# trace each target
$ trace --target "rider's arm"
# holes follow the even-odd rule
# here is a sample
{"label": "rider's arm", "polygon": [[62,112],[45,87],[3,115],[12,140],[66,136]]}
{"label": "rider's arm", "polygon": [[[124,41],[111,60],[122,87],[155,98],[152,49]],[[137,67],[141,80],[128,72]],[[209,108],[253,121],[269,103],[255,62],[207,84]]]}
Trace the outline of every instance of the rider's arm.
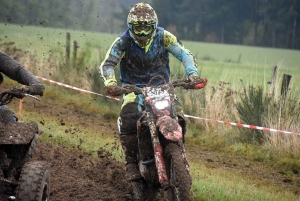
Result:
{"label": "rider's arm", "polygon": [[113,43],[107,52],[105,58],[99,67],[100,73],[104,81],[105,86],[112,85],[117,83],[115,76],[115,72],[114,70],[115,68],[119,63],[124,54],[124,45],[123,41],[119,36]]}
{"label": "rider's arm", "polygon": [[1,72],[10,78],[20,83],[28,86],[31,90],[32,94],[39,95],[43,95],[43,93],[45,89],[43,85],[28,69],[12,58],[0,51],[0,72]]}
{"label": "rider's arm", "polygon": [[164,46],[168,51],[170,53],[176,58],[183,63],[184,67],[185,67],[186,73],[187,75],[194,74],[199,76],[199,73],[197,69],[197,65],[195,57],[192,54],[189,50],[185,49],[181,43],[174,35],[169,32],[165,30],[164,31]]}

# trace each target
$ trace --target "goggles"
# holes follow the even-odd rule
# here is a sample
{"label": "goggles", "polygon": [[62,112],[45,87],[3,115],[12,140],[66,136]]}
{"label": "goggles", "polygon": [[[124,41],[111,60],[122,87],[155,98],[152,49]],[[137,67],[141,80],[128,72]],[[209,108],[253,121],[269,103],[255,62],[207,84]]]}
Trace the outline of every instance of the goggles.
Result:
{"label": "goggles", "polygon": [[153,31],[153,25],[151,24],[134,24],[133,27],[133,32],[137,35],[148,35],[152,33]]}

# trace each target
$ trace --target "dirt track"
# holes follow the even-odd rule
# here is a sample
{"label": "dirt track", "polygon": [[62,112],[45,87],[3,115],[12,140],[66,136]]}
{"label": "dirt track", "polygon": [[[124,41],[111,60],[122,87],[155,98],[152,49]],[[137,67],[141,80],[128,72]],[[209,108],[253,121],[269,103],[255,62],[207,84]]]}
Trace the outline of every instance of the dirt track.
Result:
{"label": "dirt track", "polygon": [[[81,201],[90,200],[103,200],[108,201],[112,200],[121,201],[132,200],[131,188],[124,178],[124,166],[108,157],[101,149],[98,152],[99,158],[95,161],[90,155],[66,150],[62,146],[53,148],[51,145],[40,142],[38,151],[36,156],[40,159],[44,159],[52,163],[52,187],[51,200]],[[189,159],[200,161],[210,168],[216,168],[225,169],[236,173],[250,180],[266,185],[277,186],[283,189],[294,192],[296,194],[300,194],[300,179],[296,170],[291,170],[284,167],[277,167],[272,164],[268,164],[257,161],[248,161],[246,157],[235,155],[229,155],[223,152],[222,147],[218,150],[203,146],[198,147],[187,147]],[[95,127],[95,119],[102,122],[103,126],[109,128],[105,132],[110,131],[114,135],[117,129],[115,123],[115,119],[108,120],[99,114],[90,114],[77,108],[72,105],[66,105],[61,108],[51,106],[51,100],[44,99],[37,104],[47,105],[47,107],[39,106],[35,103],[35,110],[41,110],[41,112],[47,112],[51,115],[61,118],[65,116],[72,116],[72,121],[84,122],[82,126],[94,127],[99,130],[99,127]],[[294,177],[290,177],[285,173],[289,171],[295,171]]]}
{"label": "dirt track", "polygon": [[124,179],[124,170],[122,164],[116,162],[112,160],[105,155],[105,152],[99,153],[100,157],[96,160],[91,156],[87,154],[72,150],[72,152],[68,151],[62,146],[54,147],[50,144],[40,142],[37,151],[37,159],[49,161],[52,165],[51,172],[51,200],[56,201],[83,201],[98,200],[100,201],[105,200],[109,201],[118,200],[131,200],[131,190]]}
{"label": "dirt track", "polygon": [[[122,163],[117,162],[109,157],[107,153],[99,149],[97,160],[87,153],[83,153],[78,150],[67,150],[64,146],[60,145],[55,146],[51,144],[39,141],[36,151],[35,158],[39,160],[45,160],[51,163],[51,201],[88,201],[92,200],[107,201],[123,201],[132,200],[132,195],[130,186],[124,178],[125,169]],[[233,157],[225,154],[221,149],[217,150],[204,147],[187,147],[188,155],[189,159],[200,161],[208,167],[226,169],[234,172],[245,177],[245,178],[258,180],[265,185],[278,186],[285,190],[291,191],[296,194],[300,194],[300,186],[299,175],[295,171],[295,177],[289,179],[285,173],[286,170],[275,167],[270,164],[263,164],[258,161],[248,161],[245,157],[239,156]],[[86,127],[95,127],[95,119],[102,122],[102,126],[112,127],[111,132],[115,135],[116,129],[115,120],[109,121],[99,114],[90,114],[78,108],[75,109],[74,105],[65,105],[61,107],[50,99],[43,97],[43,101],[37,102],[34,104],[26,104],[27,109],[37,110],[40,112],[57,118],[58,122],[68,116],[74,120],[80,122]],[[293,179],[298,177],[298,181]]]}

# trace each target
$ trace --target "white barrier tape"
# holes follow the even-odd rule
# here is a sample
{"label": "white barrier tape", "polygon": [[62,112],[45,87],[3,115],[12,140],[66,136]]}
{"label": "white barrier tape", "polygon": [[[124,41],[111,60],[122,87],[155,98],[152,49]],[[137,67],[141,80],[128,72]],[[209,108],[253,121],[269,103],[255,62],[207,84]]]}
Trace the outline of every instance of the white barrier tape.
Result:
{"label": "white barrier tape", "polygon": [[222,121],[218,120],[214,120],[205,118],[202,118],[194,116],[184,114],[185,117],[197,119],[208,121],[212,121],[234,126],[248,128],[258,130],[260,130],[272,132],[276,132],[286,134],[292,134],[299,135],[300,137],[300,133],[287,131],[274,129],[270,128],[263,127],[251,125],[244,124],[231,122]]}
{"label": "white barrier tape", "polygon": [[[280,130],[269,128],[257,126],[250,125],[238,123],[230,122],[223,121],[210,119],[193,116],[185,114],[184,115],[185,117],[203,120],[208,121],[212,121],[229,125],[240,127],[266,131],[272,132],[276,132],[286,134],[295,134],[300,136],[300,133]],[[75,87],[65,84],[48,79],[38,76],[36,76],[37,78],[54,84],[79,91],[83,92],[97,95],[111,99],[119,101],[123,101],[121,99],[110,96],[103,95],[101,94],[86,90]]]}
{"label": "white barrier tape", "polygon": [[123,101],[121,99],[110,96],[103,95],[101,94],[86,90],[75,87],[62,83],[58,82],[48,79],[38,76],[36,76],[38,79],[46,81],[51,83],[54,84],[68,88],[69,88],[79,91],[92,94],[108,98],[119,101]]}

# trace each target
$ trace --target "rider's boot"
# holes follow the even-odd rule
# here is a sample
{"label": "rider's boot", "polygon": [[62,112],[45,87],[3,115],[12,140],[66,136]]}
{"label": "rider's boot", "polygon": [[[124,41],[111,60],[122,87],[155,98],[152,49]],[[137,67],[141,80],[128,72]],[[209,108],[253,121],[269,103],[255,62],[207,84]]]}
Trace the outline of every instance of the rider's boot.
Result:
{"label": "rider's boot", "polygon": [[137,138],[135,133],[133,134],[120,135],[120,140],[123,150],[125,154],[126,166],[126,177],[128,181],[136,181],[142,178],[141,177],[138,167],[137,153],[138,151]]}

